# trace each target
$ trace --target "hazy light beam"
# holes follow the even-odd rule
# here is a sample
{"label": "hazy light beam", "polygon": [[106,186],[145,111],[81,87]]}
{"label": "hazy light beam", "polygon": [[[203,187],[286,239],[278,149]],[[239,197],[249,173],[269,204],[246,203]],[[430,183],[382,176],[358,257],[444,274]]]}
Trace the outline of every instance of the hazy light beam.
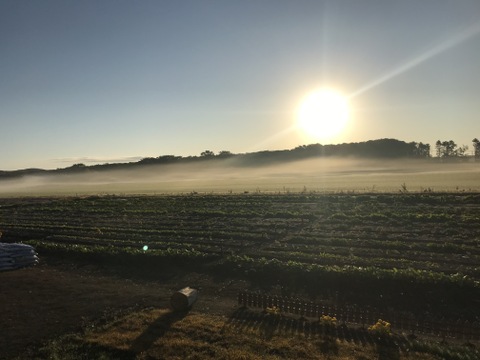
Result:
{"label": "hazy light beam", "polygon": [[348,98],[352,98],[358,96],[371,89],[417,66],[433,57],[442,53],[464,42],[480,33],[480,22],[476,22],[464,30],[456,34],[450,38],[428,50],[414,59],[408,61],[404,64],[364,86],[352,93],[348,95]]}
{"label": "hazy light beam", "polygon": [[296,129],[295,125],[286,128],[268,137],[259,143],[255,144],[251,149],[253,149],[250,151],[256,151],[261,150],[270,143],[284,137],[288,134],[292,132]]}

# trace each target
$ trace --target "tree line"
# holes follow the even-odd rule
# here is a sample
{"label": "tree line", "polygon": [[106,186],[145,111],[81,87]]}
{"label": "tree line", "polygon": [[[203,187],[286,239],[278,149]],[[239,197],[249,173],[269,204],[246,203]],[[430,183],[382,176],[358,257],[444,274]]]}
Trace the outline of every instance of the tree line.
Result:
{"label": "tree line", "polygon": [[[452,140],[443,141],[438,140],[435,145],[435,156],[432,156],[430,144],[419,142],[406,142],[395,139],[380,139],[363,142],[328,145],[317,144],[303,145],[290,150],[264,151],[248,154],[233,154],[228,151],[222,151],[217,154],[209,150],[203,151],[199,156],[204,159],[237,157],[249,160],[263,162],[267,160],[294,160],[312,157],[348,156],[353,157],[382,158],[408,158],[425,159],[434,157],[441,158],[453,158],[464,159],[469,157],[469,147],[465,145],[459,146]],[[480,160],[480,141],[475,137],[472,141],[473,145],[473,157]]]}
{"label": "tree line", "polygon": [[[210,161],[224,159],[233,159],[238,166],[259,166],[270,163],[286,162],[318,157],[347,157],[370,158],[392,159],[396,158],[429,159],[434,157],[464,160],[468,158],[468,146],[458,146],[453,140],[443,141],[438,140],[435,146],[435,156],[432,156],[430,144],[419,142],[407,142],[395,139],[387,138],[362,142],[325,145],[319,144],[302,145],[293,149],[281,150],[268,150],[241,154],[237,154],[224,150],[217,153],[210,150],[201,151],[200,156],[192,156],[186,157],[166,155],[155,158],[144,158],[138,163],[143,164],[162,164],[183,163],[195,161]],[[476,137],[473,141],[474,155],[476,159],[480,159],[480,142]]]}
{"label": "tree line", "polygon": [[[326,145],[318,144],[302,145],[293,149],[283,150],[268,150],[250,153],[236,154],[225,150],[215,153],[210,150],[205,150],[198,156],[189,156],[185,157],[172,155],[164,155],[157,157],[147,157],[137,162],[104,164],[88,166],[82,163],[76,164],[69,167],[55,170],[27,169],[12,171],[0,171],[0,178],[13,178],[28,175],[37,175],[51,173],[76,173],[81,172],[131,168],[136,166],[153,165],[161,165],[221,160],[234,160],[233,164],[239,166],[261,166],[266,164],[293,161],[319,157],[350,157],[392,159],[397,158],[428,159],[432,157],[430,144],[419,142],[405,142],[400,140],[387,138],[362,142]],[[438,140],[435,144],[435,156],[442,160],[464,160],[469,158],[468,146],[459,146],[452,140],[444,141]],[[480,141],[476,138],[472,139],[473,146],[473,156],[476,161],[480,161]]]}
{"label": "tree line", "polygon": [[[459,146],[452,140],[444,141],[438,140],[435,144],[435,151],[436,157],[441,158],[460,158],[468,156],[469,147],[466,145]],[[480,141],[475,137],[472,141],[473,147],[473,156],[476,160],[480,158]]]}

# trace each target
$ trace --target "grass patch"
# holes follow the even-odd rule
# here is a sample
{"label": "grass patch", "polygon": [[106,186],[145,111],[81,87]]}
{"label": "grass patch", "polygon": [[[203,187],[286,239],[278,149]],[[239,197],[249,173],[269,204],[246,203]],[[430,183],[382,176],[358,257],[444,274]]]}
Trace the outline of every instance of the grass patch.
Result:
{"label": "grass patch", "polygon": [[[275,321],[276,317],[265,316],[263,321],[253,321],[243,318],[225,317],[195,313],[175,313],[165,309],[148,309],[119,318],[99,328],[91,329],[80,335],[69,335],[51,342],[40,350],[34,358],[74,360],[79,359],[228,359],[328,359],[351,360],[380,359],[418,359],[429,360],[438,359],[438,347],[427,346],[411,348],[406,350],[392,341],[387,343],[380,341],[349,341],[330,334],[322,334],[314,335],[280,326]],[[469,359],[469,354],[458,352],[452,359]]]}

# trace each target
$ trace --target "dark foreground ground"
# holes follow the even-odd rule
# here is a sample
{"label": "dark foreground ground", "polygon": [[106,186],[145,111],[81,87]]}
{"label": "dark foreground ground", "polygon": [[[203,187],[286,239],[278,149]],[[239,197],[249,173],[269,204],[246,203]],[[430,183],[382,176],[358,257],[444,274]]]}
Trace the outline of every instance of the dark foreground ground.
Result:
{"label": "dark foreground ground", "polygon": [[224,315],[232,312],[236,307],[236,295],[239,290],[245,288],[246,284],[241,281],[218,281],[207,275],[191,273],[187,275],[174,270],[170,273],[158,274],[158,281],[152,280],[152,274],[148,275],[149,281],[143,280],[137,271],[134,276],[126,276],[124,271],[120,277],[115,271],[102,269],[101,266],[80,265],[47,258],[43,258],[41,264],[35,267],[0,273],[0,302],[1,306],[0,317],[0,359],[10,359],[33,351],[46,341],[53,339],[61,335],[79,331],[88,326],[95,326],[111,319],[120,314],[134,310],[150,307],[168,307],[170,298],[174,291],[186,286],[196,287],[200,289],[199,301],[195,304],[195,309],[202,312]]}
{"label": "dark foreground ground", "polygon": [[[242,309],[237,305],[237,296],[240,291],[252,288],[252,284],[244,280],[184,271],[173,268],[155,274],[136,268],[123,268],[57,258],[50,255],[41,258],[41,263],[35,267],[0,273],[0,359],[54,359],[49,351],[39,350],[47,344],[52,350],[52,340],[58,339],[63,335],[83,333],[87,330],[99,329],[118,320],[117,328],[133,313],[135,317],[148,315],[148,311],[155,315],[160,311],[163,315],[157,319],[134,341],[129,341],[133,346],[146,337],[155,339],[172,326],[173,322],[159,323],[171,315],[168,311],[171,294],[187,285],[199,289],[199,297],[194,306],[194,313],[183,330],[175,329],[169,333],[171,337],[178,332],[183,334],[182,341],[187,343],[191,334],[193,344],[184,351],[193,351],[198,344],[208,343],[211,339],[205,334],[219,334],[218,323],[222,323],[234,334],[245,332],[245,336],[239,338],[233,337],[221,340],[238,350],[240,355],[232,358],[249,358],[260,349],[266,354],[275,353],[268,358],[293,358],[288,355],[282,356],[278,351],[288,350],[297,358],[303,349],[295,349],[295,337],[287,336],[279,337],[276,343],[272,339],[273,333],[293,333],[300,328],[298,319],[274,317],[268,314]],[[477,359],[478,352],[473,344],[452,350],[434,344],[443,344],[440,339],[433,339],[428,347],[423,343],[413,345],[407,338],[396,336],[390,341],[393,345],[383,356],[371,335],[366,343],[359,338],[366,335],[365,331],[337,327],[334,338],[326,337],[321,327],[321,337],[315,335],[314,323],[302,330],[304,342],[315,350],[313,358],[326,359],[372,359],[391,360],[408,358],[425,360],[438,359]],[[128,327],[112,335],[101,331],[98,339],[88,340],[96,345],[80,358],[95,358],[107,349],[108,358],[134,359],[141,353],[122,349],[123,344],[115,345],[116,337],[122,340],[140,325],[132,323],[133,330]],[[165,351],[181,340],[167,337],[162,342],[155,345],[147,340],[149,358],[164,358]],[[219,315],[208,322],[202,315]],[[234,342],[243,341],[250,344],[244,348]],[[334,350],[324,349],[325,344],[334,345]],[[252,338],[261,342],[252,347]],[[204,319],[196,324],[191,322],[198,318]],[[174,347],[173,352],[177,354],[178,349]],[[228,330],[222,336],[228,336]],[[340,355],[349,352],[349,356]],[[327,339],[334,339],[330,344]],[[109,345],[102,345],[105,340]]]}

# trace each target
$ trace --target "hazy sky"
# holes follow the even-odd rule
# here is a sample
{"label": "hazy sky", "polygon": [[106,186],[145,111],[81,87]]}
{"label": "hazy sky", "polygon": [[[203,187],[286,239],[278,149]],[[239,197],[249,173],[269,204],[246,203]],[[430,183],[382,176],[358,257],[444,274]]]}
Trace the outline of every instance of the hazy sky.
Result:
{"label": "hazy sky", "polygon": [[471,146],[472,137],[480,137],[480,0],[343,0],[238,0],[146,1],[98,0],[0,0],[0,170],[32,167],[55,168],[78,163],[129,161],[144,157],[166,155],[198,155],[205,150],[241,153],[269,149],[285,149],[319,141],[305,136],[295,128],[296,110],[303,97],[315,88],[332,87],[350,96],[350,120],[348,128],[331,143],[352,142],[383,138],[428,142],[433,146],[437,138]]}

